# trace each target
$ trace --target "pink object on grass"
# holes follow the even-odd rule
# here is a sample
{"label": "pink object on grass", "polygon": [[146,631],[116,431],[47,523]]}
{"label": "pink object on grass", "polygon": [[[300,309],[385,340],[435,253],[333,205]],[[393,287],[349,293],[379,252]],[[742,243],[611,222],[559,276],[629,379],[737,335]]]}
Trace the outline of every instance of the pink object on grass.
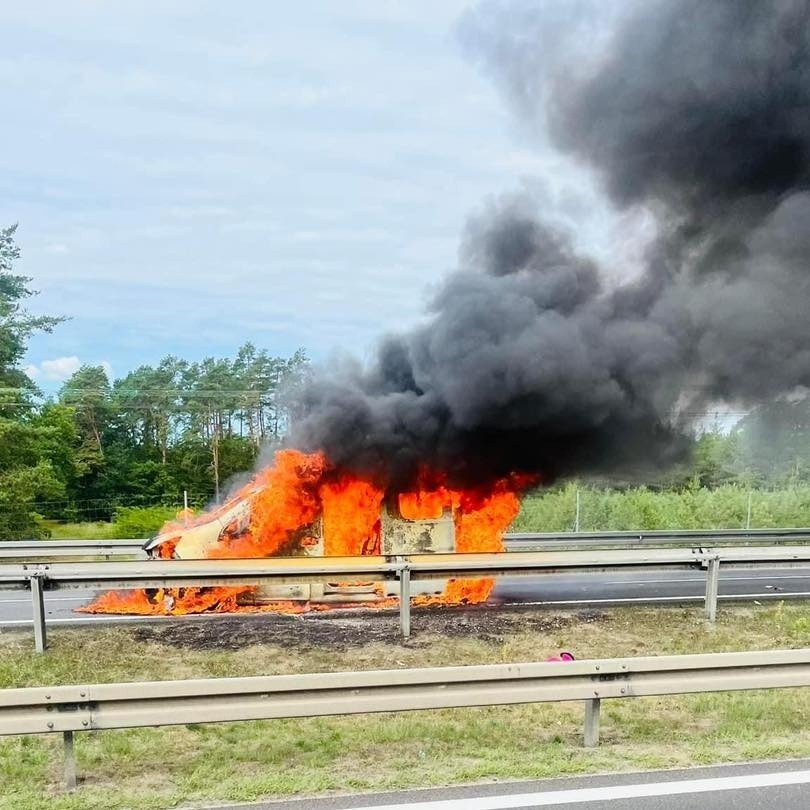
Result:
{"label": "pink object on grass", "polygon": [[557,656],[550,657],[546,659],[549,662],[563,662],[574,661],[575,659],[573,654],[567,651],[563,651]]}

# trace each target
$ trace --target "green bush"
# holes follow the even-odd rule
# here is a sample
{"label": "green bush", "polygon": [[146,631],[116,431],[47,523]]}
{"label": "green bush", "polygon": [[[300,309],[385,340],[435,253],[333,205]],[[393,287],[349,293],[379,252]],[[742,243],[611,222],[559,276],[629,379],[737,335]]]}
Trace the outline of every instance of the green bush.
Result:
{"label": "green bush", "polygon": [[123,538],[148,538],[157,533],[166,521],[174,519],[177,513],[177,509],[159,506],[151,507],[121,507],[116,509],[115,516],[116,536]]}
{"label": "green bush", "polygon": [[[714,488],[688,487],[682,490],[655,491],[644,487],[615,490],[579,486],[573,482],[555,489],[531,493],[524,498],[520,513],[511,527],[511,531],[562,532],[574,530],[577,489],[580,497],[580,531],[681,529],[738,529],[747,526],[749,488],[737,485],[727,485]],[[810,527],[810,486],[798,485],[784,489],[751,491],[751,528]]]}

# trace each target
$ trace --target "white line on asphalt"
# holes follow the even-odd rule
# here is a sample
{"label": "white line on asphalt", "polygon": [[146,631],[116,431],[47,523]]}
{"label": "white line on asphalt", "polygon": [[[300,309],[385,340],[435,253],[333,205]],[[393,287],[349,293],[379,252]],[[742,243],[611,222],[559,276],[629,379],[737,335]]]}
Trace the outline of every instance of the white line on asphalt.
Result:
{"label": "white line on asphalt", "polygon": [[[63,601],[77,601],[81,602],[86,601],[90,598],[86,595],[82,596],[62,597],[47,596],[46,594],[45,601],[46,603]],[[27,604],[31,604],[31,597],[26,598],[0,599],[0,604],[24,603]]]}
{"label": "white line on asphalt", "polygon": [[628,785],[623,785],[496,796],[377,805],[372,807],[356,808],[351,810],[509,810],[513,808],[555,806],[578,803],[600,802],[647,797],[690,794],[803,784],[810,782],[810,770],[782,773],[773,773]]}
{"label": "white line on asphalt", "polygon": [[[706,576],[696,577],[668,578],[664,579],[624,580],[607,581],[598,584],[609,585],[631,585],[635,586],[639,585],[658,584],[680,584],[690,582],[696,582],[705,583]],[[791,579],[799,580],[810,579],[810,575],[774,575],[757,577],[745,576],[729,576],[721,574],[720,582],[741,582],[766,583],[772,580]]]}
{"label": "white line on asphalt", "polygon": [[775,579],[810,579],[810,574],[789,574],[767,575],[756,577],[742,575],[738,576],[730,575],[725,575],[721,573],[721,581],[726,580],[738,580],[743,581],[747,580],[754,581],[759,581]]}
{"label": "white line on asphalt", "polygon": [[[638,580],[622,580],[608,581],[598,584],[611,585],[637,585],[660,584],[669,583],[680,584],[690,582],[699,582],[704,583],[706,579],[704,575],[701,577],[686,577],[675,579],[660,579]],[[755,579],[752,581],[759,581]]]}
{"label": "white line on asphalt", "polygon": [[[202,614],[182,616],[116,615],[79,615],[75,617],[59,619],[47,619],[47,626],[66,625],[74,625],[86,623],[132,623],[161,620],[198,619],[205,617],[209,618],[239,615],[235,614],[219,613],[217,614]],[[8,628],[30,626],[34,623],[31,619],[0,620],[0,628]]]}
{"label": "white line on asphalt", "polygon": [[[648,604],[672,602],[679,603],[697,601],[704,602],[704,595],[649,597],[632,597],[593,599],[584,598],[569,600],[549,600],[529,601],[510,604],[549,606],[560,606],[593,605],[606,604],[610,605],[625,604]],[[799,598],[810,599],[810,592],[806,591],[798,592],[780,592],[769,591],[765,593],[729,594],[722,594],[718,595],[718,600],[738,600],[749,601],[761,599],[788,598]]]}

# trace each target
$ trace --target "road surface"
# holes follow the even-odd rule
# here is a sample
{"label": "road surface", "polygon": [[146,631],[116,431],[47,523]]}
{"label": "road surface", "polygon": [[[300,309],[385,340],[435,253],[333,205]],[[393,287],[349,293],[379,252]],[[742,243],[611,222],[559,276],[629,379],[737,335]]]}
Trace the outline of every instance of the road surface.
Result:
{"label": "road surface", "polygon": [[[705,573],[696,571],[637,571],[576,574],[551,574],[528,577],[500,577],[490,600],[493,604],[534,603],[563,606],[568,605],[596,605],[702,601],[705,591]],[[744,596],[763,600],[810,596],[810,567],[796,568],[764,568],[721,571],[719,594],[721,599]],[[118,617],[99,617],[74,613],[75,608],[88,603],[97,592],[86,590],[60,590],[46,593],[46,618],[49,624],[123,620]],[[27,625],[31,620],[31,597],[26,591],[0,591],[0,626]]]}
{"label": "road surface", "polygon": [[226,806],[218,810],[384,810],[528,810],[547,807],[565,807],[569,810],[735,810],[806,810],[810,804],[810,760],[759,764],[748,764],[722,767],[523,782],[378,794]]}

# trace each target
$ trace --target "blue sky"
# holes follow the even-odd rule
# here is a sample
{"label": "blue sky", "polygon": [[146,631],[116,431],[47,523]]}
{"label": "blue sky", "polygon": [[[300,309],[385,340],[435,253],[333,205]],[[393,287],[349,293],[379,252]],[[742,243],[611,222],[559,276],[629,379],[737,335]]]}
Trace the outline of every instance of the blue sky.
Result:
{"label": "blue sky", "polygon": [[595,204],[586,178],[519,131],[493,85],[463,53],[456,22],[469,3],[458,0],[393,2],[354,0],[289,3],[243,2],[33,2],[0,7],[4,46],[0,59],[4,121],[0,154],[0,224],[19,222],[20,269],[42,293],[31,305],[34,310],[72,317],[52,335],[34,338],[29,353],[31,372],[48,391],[81,363],[106,364],[116,376],[170,353],[193,359],[233,353],[247,339],[280,355],[304,346],[317,361],[343,350],[364,358],[382,332],[406,328],[418,320],[430,290],[454,265],[463,221],[490,196],[523,187],[577,226],[592,250],[605,256],[632,249],[627,215],[608,215]]}

